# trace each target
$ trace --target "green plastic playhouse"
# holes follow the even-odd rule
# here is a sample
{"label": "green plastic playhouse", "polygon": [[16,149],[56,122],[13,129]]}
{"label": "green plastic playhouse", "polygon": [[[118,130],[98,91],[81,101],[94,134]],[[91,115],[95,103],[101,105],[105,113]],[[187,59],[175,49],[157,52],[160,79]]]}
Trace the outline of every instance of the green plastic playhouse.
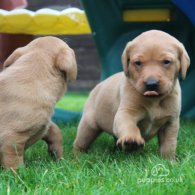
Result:
{"label": "green plastic playhouse", "polygon": [[193,54],[195,54],[195,12],[194,14],[195,6],[193,0],[172,0],[81,0],[88,19],[99,54],[102,66],[102,80],[113,74],[122,70],[121,55],[126,43],[144,31],[154,29],[162,30],[174,36],[184,44],[188,52],[191,59],[191,63],[186,80],[181,82],[183,96],[182,103],[182,117],[187,118],[195,118],[195,58]]}

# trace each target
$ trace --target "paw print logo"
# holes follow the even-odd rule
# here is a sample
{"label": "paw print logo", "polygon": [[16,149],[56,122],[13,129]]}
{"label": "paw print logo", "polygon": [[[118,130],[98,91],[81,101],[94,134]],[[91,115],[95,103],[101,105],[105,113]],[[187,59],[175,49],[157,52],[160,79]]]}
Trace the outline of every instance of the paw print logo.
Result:
{"label": "paw print logo", "polygon": [[169,168],[168,170],[163,164],[158,164],[156,165],[152,168],[151,173],[153,176],[164,177],[168,176],[170,171],[169,172]]}

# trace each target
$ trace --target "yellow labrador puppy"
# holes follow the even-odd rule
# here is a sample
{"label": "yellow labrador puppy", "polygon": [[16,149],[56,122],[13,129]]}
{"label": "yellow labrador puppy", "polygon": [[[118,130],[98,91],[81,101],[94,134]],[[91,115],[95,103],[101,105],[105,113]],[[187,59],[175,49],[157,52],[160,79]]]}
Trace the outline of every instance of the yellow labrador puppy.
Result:
{"label": "yellow labrador puppy", "polygon": [[60,130],[55,124],[51,122],[51,118],[55,104],[67,89],[67,81],[76,79],[77,71],[77,67],[74,52],[66,43],[59,39],[54,37],[43,37],[41,38],[37,38],[26,46],[18,49],[13,52],[4,63],[4,69],[0,74],[0,106],[1,110],[0,115],[0,162],[3,167],[16,169],[19,165],[23,164],[23,155],[25,148],[31,145],[41,138],[47,142],[48,146],[48,151],[55,154],[58,159],[62,157],[63,150],[62,147],[62,138]]}
{"label": "yellow labrador puppy", "polygon": [[182,79],[185,79],[187,69],[190,63],[188,55],[183,45],[173,37],[164,32],[156,30],[152,30],[143,33],[127,44],[122,55],[122,60],[124,72],[119,73],[114,75],[102,82],[93,89],[85,106],[83,115],[79,125],[77,135],[74,143],[74,147],[76,151],[86,150],[98,135],[103,131],[105,131],[113,135],[117,138],[117,145],[121,147],[125,150],[131,150],[143,145],[148,140],[154,136],[158,135],[161,156],[174,160],[176,147],[178,130],[179,130],[179,119],[181,107],[181,91],[178,79],[178,75],[181,70]]}

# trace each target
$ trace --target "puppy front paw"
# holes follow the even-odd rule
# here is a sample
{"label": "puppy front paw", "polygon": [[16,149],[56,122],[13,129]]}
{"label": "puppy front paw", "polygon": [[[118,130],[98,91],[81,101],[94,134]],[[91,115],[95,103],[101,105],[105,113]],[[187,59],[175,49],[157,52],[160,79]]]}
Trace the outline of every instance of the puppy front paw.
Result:
{"label": "puppy front paw", "polygon": [[140,136],[136,136],[138,137],[129,135],[128,136],[124,136],[118,139],[117,141],[117,145],[120,149],[121,148],[126,151],[133,151],[138,149],[139,148],[143,147],[145,143],[144,139]]}

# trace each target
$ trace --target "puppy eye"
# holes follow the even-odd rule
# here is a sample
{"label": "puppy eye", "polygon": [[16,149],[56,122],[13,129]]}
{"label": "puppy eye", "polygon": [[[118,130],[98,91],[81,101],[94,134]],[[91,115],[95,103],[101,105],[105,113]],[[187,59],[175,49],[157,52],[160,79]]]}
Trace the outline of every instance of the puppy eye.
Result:
{"label": "puppy eye", "polygon": [[133,63],[137,66],[141,66],[142,65],[141,61],[138,60]]}
{"label": "puppy eye", "polygon": [[163,64],[166,65],[166,66],[171,64],[171,61],[169,60],[163,60]]}

